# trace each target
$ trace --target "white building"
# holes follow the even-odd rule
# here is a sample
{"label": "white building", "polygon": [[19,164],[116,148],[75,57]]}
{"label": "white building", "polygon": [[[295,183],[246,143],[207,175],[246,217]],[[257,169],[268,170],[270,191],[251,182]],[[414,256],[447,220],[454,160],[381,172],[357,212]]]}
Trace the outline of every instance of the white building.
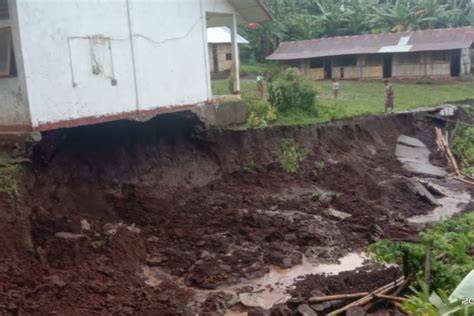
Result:
{"label": "white building", "polygon": [[[213,27],[207,29],[207,37],[208,43],[210,71],[213,73],[225,72],[231,70],[232,66],[232,42],[231,29],[227,27]],[[239,35],[237,35],[237,40],[238,44],[247,44],[249,43],[246,39]]]}
{"label": "white building", "polygon": [[212,101],[207,33],[207,27],[226,26],[231,28],[233,61],[234,90],[237,94],[240,89],[238,77],[238,46],[236,42],[236,26],[238,22],[258,22],[270,19],[271,15],[260,0],[0,0],[0,132],[23,131],[38,131],[96,123],[126,118],[132,118],[199,107]]}

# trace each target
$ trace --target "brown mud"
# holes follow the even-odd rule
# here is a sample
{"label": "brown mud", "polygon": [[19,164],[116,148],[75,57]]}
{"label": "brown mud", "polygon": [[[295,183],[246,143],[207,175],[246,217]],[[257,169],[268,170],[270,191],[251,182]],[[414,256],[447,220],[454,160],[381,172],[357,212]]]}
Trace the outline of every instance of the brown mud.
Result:
{"label": "brown mud", "polygon": [[[119,122],[45,133],[41,142],[29,148],[31,163],[26,165],[21,188],[21,202],[15,206],[0,201],[0,314],[13,315],[141,315],[218,314],[226,310],[214,294],[201,305],[193,303],[193,288],[209,289],[263,276],[271,265],[287,268],[301,263],[303,255],[316,262],[333,261],[349,252],[363,249],[369,242],[379,238],[411,239],[417,230],[406,221],[409,216],[427,213],[433,207],[410,188],[408,175],[394,155],[396,140],[400,134],[417,137],[432,149],[431,161],[441,166],[445,164],[444,158],[435,153],[434,124],[420,112],[378,117],[366,117],[318,125],[270,128],[255,130],[205,130],[191,114],[164,115],[145,123]],[[328,278],[316,276],[320,288],[299,282],[293,295],[307,295],[308,289],[329,294],[355,286],[357,291],[368,290],[378,282],[351,283],[348,273]],[[287,174],[280,165],[282,139],[291,139],[310,152],[297,174]],[[143,271],[146,266],[158,269],[169,276],[151,283]],[[350,214],[350,218],[343,220],[330,216],[325,210],[329,207]],[[380,279],[380,271],[373,275],[364,279]]]}

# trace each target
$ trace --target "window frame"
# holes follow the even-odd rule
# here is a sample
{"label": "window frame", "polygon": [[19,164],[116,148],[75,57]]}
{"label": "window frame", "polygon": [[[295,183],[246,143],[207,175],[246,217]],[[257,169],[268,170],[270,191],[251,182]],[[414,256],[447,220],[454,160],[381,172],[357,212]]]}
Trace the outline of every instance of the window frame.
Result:
{"label": "window frame", "polygon": [[227,61],[232,61],[232,53],[225,53],[226,62]]}
{"label": "window frame", "polygon": [[4,28],[0,28],[0,33],[5,32],[3,33],[7,33],[7,37],[8,43],[6,46],[6,50],[5,55],[6,57],[5,68],[4,70],[0,69],[0,78],[11,77],[12,77],[11,71],[12,67],[12,63],[13,45],[13,40],[12,36],[11,27],[6,27]]}
{"label": "window frame", "polygon": [[349,54],[351,55],[343,55],[335,56],[333,60],[333,66],[336,67],[357,67],[357,55],[353,54]]}

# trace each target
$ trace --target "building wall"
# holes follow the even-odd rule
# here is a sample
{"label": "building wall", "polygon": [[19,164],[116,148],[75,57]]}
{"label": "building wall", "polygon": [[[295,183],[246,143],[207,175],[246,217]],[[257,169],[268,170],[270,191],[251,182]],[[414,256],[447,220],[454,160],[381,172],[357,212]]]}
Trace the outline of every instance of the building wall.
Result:
{"label": "building wall", "polygon": [[[423,77],[442,78],[451,77],[451,62],[452,54],[456,51],[432,51],[434,52],[400,53],[392,54],[392,78],[419,78]],[[352,66],[335,66],[335,57],[331,58],[332,66],[332,78],[345,79],[379,79],[383,78],[383,56],[379,54],[356,55],[356,64]],[[319,80],[324,79],[324,68],[311,68],[309,58],[300,62],[298,65],[302,72],[314,80]],[[461,50],[461,75],[465,75],[470,73],[471,65],[471,57],[469,48]],[[284,62],[283,68],[287,67],[291,64]]]}
{"label": "building wall", "polygon": [[183,108],[202,104],[211,98],[209,66],[206,33],[206,11],[235,14],[234,10],[226,0],[186,0],[180,1],[158,0],[78,0],[56,1],[18,0],[19,19],[32,122],[35,128],[43,129],[65,126],[72,121],[74,125],[100,121],[111,117],[116,119],[131,115],[155,113],[159,111],[170,111],[169,107]]}
{"label": "building wall", "polygon": [[16,5],[16,1],[10,0],[9,5],[10,18],[7,20],[0,20],[0,28],[11,27],[12,37],[12,41],[17,71],[17,75],[13,77],[4,77],[0,78],[0,132],[7,131],[24,131],[30,129],[31,123],[29,111],[26,86],[21,49],[21,45],[19,33]]}
{"label": "building wall", "polygon": [[211,72],[215,72],[214,58],[213,55],[212,45],[216,45],[217,49],[218,69],[219,72],[227,71],[231,70],[232,66],[232,60],[227,60],[227,54],[231,54],[231,44],[229,43],[219,43],[217,44],[209,44],[208,47],[209,52],[210,70]]}
{"label": "building wall", "polygon": [[299,67],[302,73],[314,80],[319,80],[324,79],[324,69],[322,68],[311,68],[310,65],[310,61],[309,59],[305,59],[300,62],[300,67]]}
{"label": "building wall", "polygon": [[471,57],[472,55],[471,50],[470,48],[466,48],[461,50],[461,56],[460,60],[461,64],[461,75],[467,75],[471,73],[471,68],[472,62]]}
{"label": "building wall", "polygon": [[392,76],[395,78],[424,77],[447,77],[451,76],[450,63],[450,52],[446,51],[439,51],[435,52],[405,53],[394,54],[392,62]]}

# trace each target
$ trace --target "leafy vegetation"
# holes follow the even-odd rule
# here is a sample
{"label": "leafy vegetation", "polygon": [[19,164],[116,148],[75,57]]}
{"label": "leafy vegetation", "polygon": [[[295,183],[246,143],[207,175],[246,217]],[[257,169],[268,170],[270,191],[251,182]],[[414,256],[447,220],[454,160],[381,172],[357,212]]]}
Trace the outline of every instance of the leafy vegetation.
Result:
{"label": "leafy vegetation", "polygon": [[257,114],[257,113],[252,111],[249,116],[247,120],[247,126],[250,128],[259,128],[264,127],[271,123],[275,122],[277,119],[277,113],[276,108],[270,105],[266,105],[266,111],[261,114]]}
{"label": "leafy vegetation", "polygon": [[19,189],[18,188],[18,184],[21,168],[18,164],[11,162],[11,158],[7,154],[0,152],[0,195],[2,195],[10,205],[15,205],[19,201],[20,197]]}
{"label": "leafy vegetation", "polygon": [[369,253],[375,253],[375,261],[387,262],[400,264],[404,270],[415,272],[421,277],[423,264],[425,259],[425,251],[428,244],[432,243],[431,279],[430,288],[437,289],[442,289],[447,292],[451,292],[460,282],[474,267],[474,211],[437,224],[431,228],[424,232],[420,233],[421,243],[396,242],[385,240],[371,244],[368,248]]}
{"label": "leafy vegetation", "polygon": [[452,151],[456,158],[460,163],[460,167],[462,168],[462,173],[472,177],[474,176],[474,127],[462,126],[456,130],[456,134],[452,146],[453,150]]}
{"label": "leafy vegetation", "polygon": [[271,82],[268,88],[269,97],[268,100],[279,112],[290,112],[288,111],[296,112],[300,111],[305,112],[312,112],[316,110],[314,106],[317,93],[311,81],[301,74],[299,70],[295,68],[289,68],[281,78],[276,79]]}
{"label": "leafy vegetation", "polygon": [[298,0],[267,0],[268,4],[275,16],[275,21],[265,22],[259,24],[256,29],[250,29],[244,26],[240,28],[240,33],[249,40],[251,49],[247,50],[243,57],[248,60],[262,62],[265,57],[273,52],[281,41],[300,40],[334,36],[379,33],[436,28],[456,27],[474,25],[474,5],[471,0]]}
{"label": "leafy vegetation", "polygon": [[451,303],[446,292],[443,290],[434,291],[430,294],[428,285],[421,280],[418,280],[418,282],[420,289],[410,285],[410,290],[414,293],[402,304],[405,311],[414,315],[425,315],[430,316],[447,315],[460,316],[469,315],[468,313],[464,314],[462,303],[460,300]]}
{"label": "leafy vegetation", "polygon": [[289,139],[284,139],[281,144],[280,149],[280,162],[283,169],[288,173],[296,173],[300,167],[300,163],[304,161],[308,154],[308,149],[299,147],[293,140]]}

